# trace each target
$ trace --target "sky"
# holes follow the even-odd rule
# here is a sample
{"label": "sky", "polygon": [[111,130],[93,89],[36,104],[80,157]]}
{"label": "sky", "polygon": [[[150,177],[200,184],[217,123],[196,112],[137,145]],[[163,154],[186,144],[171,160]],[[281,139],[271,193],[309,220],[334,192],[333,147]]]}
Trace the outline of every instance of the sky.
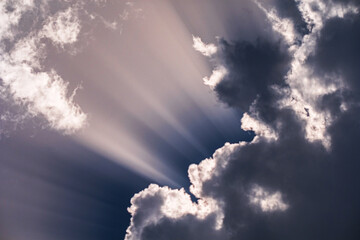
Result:
{"label": "sky", "polygon": [[113,0],[18,0],[2,0],[0,4],[0,239],[30,240],[67,239],[122,239],[126,240],[211,239],[231,240],[244,239],[360,239],[360,170],[358,140],[360,136],[360,8],[359,0],[196,0],[192,1],[158,0],[117,1]]}

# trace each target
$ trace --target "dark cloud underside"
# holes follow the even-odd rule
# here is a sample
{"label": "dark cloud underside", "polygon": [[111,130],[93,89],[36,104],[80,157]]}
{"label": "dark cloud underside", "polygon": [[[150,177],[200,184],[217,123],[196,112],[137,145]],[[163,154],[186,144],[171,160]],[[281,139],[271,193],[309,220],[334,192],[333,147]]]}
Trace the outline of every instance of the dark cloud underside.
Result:
{"label": "dark cloud underside", "polygon": [[242,41],[230,43],[225,40],[221,40],[222,56],[225,65],[230,72],[215,88],[218,98],[222,101],[233,107],[238,107],[245,112],[253,101],[258,97],[262,99],[267,99],[271,97],[270,85],[283,85],[285,75],[289,69],[289,65],[290,57],[285,50],[282,50],[280,43],[273,43],[263,39],[258,39],[254,44],[246,41]]}
{"label": "dark cloud underside", "polygon": [[[213,233],[214,229],[205,230],[202,224],[207,224],[210,215],[204,219],[195,218],[188,214],[172,218],[165,215],[158,221],[143,228],[141,239],[177,239],[209,239],[267,239],[307,239],[311,240],[326,239],[360,239],[360,174],[360,168],[358,140],[360,136],[359,84],[360,80],[360,14],[349,13],[342,17],[326,17],[324,12],[321,16],[325,24],[321,30],[313,29],[309,31],[300,11],[298,1],[275,1],[279,19],[290,18],[299,32],[313,40],[316,45],[313,52],[311,46],[304,37],[301,43],[304,49],[311,52],[302,59],[295,53],[308,54],[295,43],[293,49],[286,50],[286,43],[260,39],[255,42],[240,41],[230,42],[223,39],[219,43],[215,57],[209,56],[215,63],[226,68],[227,74],[215,85],[214,90],[219,100],[230,106],[249,112],[265,125],[275,129],[278,135],[275,140],[260,136],[250,144],[226,145],[215,153],[212,158],[189,168],[189,175],[193,185],[193,193],[201,200],[213,199],[222,206],[223,214],[223,225],[220,231]],[[317,115],[325,114],[325,134],[331,141],[330,148],[323,144],[321,136],[314,140],[309,140],[307,122]],[[314,2],[309,14],[310,18],[320,13],[320,9],[315,11]],[[316,123],[312,127],[314,132],[324,126]],[[343,5],[351,3],[358,5],[358,1],[342,1]],[[289,105],[281,106],[282,99],[289,100]],[[259,197],[258,206],[250,199]],[[146,210],[142,208],[132,216]],[[253,196],[254,188],[259,191]],[[336,89],[330,90],[335,83]]]}
{"label": "dark cloud underside", "polygon": [[309,33],[308,27],[305,21],[304,20],[302,15],[298,8],[298,3],[294,0],[276,0],[275,3],[275,7],[277,10],[280,16],[284,18],[290,18],[294,22],[295,28],[300,34],[304,35]]}
{"label": "dark cloud underside", "polygon": [[309,59],[310,64],[314,64],[316,66],[316,70],[319,75],[334,74],[339,77],[343,77],[350,86],[351,90],[358,91],[360,87],[360,70],[359,66],[360,62],[360,16],[350,14],[343,19],[337,18],[330,19],[323,28],[317,41],[317,47],[313,57]]}

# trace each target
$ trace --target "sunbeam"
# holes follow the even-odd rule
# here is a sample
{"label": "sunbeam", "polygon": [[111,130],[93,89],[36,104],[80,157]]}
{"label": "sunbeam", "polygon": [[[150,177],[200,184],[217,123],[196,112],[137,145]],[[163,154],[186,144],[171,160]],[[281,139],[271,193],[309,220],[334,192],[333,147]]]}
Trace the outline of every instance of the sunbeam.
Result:
{"label": "sunbeam", "polygon": [[[180,186],[184,181],[181,173],[172,168],[172,160],[163,159],[150,149],[148,144],[142,140],[143,131],[137,130],[145,127],[179,151],[183,148],[178,146],[178,140],[194,148],[204,158],[212,153],[200,142],[198,137],[189,132],[183,121],[186,117],[190,123],[192,118],[197,118],[197,111],[191,111],[194,116],[183,116],[192,109],[194,103],[202,110],[210,121],[216,126],[223,120],[238,121],[231,110],[220,109],[223,113],[221,119],[216,119],[214,112],[221,107],[207,91],[200,81],[195,84],[193,79],[199,79],[210,70],[210,66],[202,59],[198,57],[191,47],[192,35],[185,27],[177,13],[170,3],[154,3],[141,6],[146,10],[146,22],[142,19],[129,23],[128,30],[119,35],[112,36],[112,42],[108,43],[109,37],[99,38],[93,44],[90,51],[77,57],[89,59],[86,66],[76,66],[76,70],[81,74],[86,72],[87,85],[78,96],[78,100],[85,111],[89,113],[89,127],[74,136],[79,142],[128,168],[160,183]],[[96,66],[96,74],[85,70],[90,66]],[[156,32],[149,32],[151,25],[157,25]],[[171,139],[168,134],[175,134],[179,140]],[[97,94],[96,104],[91,98]],[[156,13],[161,10],[162,16]],[[86,62],[81,59],[76,62]],[[195,161],[190,158],[185,161]],[[164,23],[163,18],[168,20]]]}
{"label": "sunbeam", "polygon": [[358,0],[195,0],[189,1],[167,0],[0,0],[0,240],[167,240],[172,239],[197,240],[279,239],[336,240],[360,240],[359,148],[357,143],[360,136],[360,50],[360,5]]}

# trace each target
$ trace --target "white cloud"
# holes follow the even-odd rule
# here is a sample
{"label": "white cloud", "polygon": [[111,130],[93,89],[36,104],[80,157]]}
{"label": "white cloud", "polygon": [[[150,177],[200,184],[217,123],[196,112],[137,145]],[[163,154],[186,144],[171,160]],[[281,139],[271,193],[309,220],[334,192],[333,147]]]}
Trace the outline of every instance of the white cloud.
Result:
{"label": "white cloud", "polygon": [[45,24],[41,33],[39,34],[50,39],[56,44],[62,47],[66,44],[71,44],[76,42],[80,31],[81,26],[75,9],[70,7],[67,10],[60,12],[53,16],[50,16]]}
{"label": "white cloud", "polygon": [[213,55],[217,52],[217,47],[213,44],[206,44],[202,41],[200,37],[197,37],[193,36],[193,45],[194,49],[198,51],[204,55],[205,56],[209,57]]}
{"label": "white cloud", "polygon": [[205,56],[208,57],[215,63],[215,67],[210,76],[211,77],[204,77],[203,80],[204,84],[208,86],[212,89],[214,89],[218,83],[220,83],[224,78],[227,75],[228,71],[224,65],[219,60],[217,56],[216,58],[216,53],[218,52],[218,48],[213,44],[206,44],[202,41],[200,37],[197,37],[193,36],[193,48]]}
{"label": "white cloud", "polygon": [[[131,201],[131,206],[128,210],[132,216],[130,225],[127,230],[125,240],[129,240],[142,239],[142,234],[145,228],[152,226],[161,225],[164,219],[169,219],[174,222],[181,221],[184,217],[189,215],[193,216],[200,221],[205,221],[212,216],[216,216],[208,227],[208,231],[220,231],[224,230],[223,226],[224,214],[224,203],[221,197],[215,197],[211,189],[215,188],[220,192],[222,188],[219,180],[222,179],[230,161],[240,161],[242,160],[234,157],[234,155],[238,156],[237,152],[241,153],[242,148],[253,143],[240,142],[242,143],[231,144],[227,143],[222,147],[216,150],[212,157],[205,159],[198,164],[193,164],[189,166],[188,173],[191,185],[190,192],[197,198],[197,202],[193,202],[189,194],[183,189],[177,190],[152,184],[144,190],[134,195]],[[261,208],[263,212],[284,211],[290,206],[282,200],[282,194],[278,191],[271,193],[266,191],[261,187],[255,184],[251,189],[250,194],[237,190],[238,192],[249,198],[250,203]],[[204,184],[210,184],[205,187]],[[241,188],[240,182],[239,188]]]}
{"label": "white cloud", "polygon": [[[294,46],[289,47],[293,54],[293,59],[291,63],[291,69],[287,75],[286,80],[290,87],[290,92],[286,93],[283,98],[279,101],[280,108],[291,108],[305,124],[305,136],[310,142],[321,141],[325,148],[330,149],[331,145],[331,140],[327,133],[327,127],[330,126],[334,119],[328,112],[317,110],[316,105],[318,100],[325,95],[346,87],[341,78],[334,78],[331,84],[313,75],[312,67],[305,64],[306,59],[314,52],[316,45],[316,40],[319,35],[324,23],[328,18],[335,17],[343,17],[346,12],[357,12],[356,7],[347,6],[345,7],[331,2],[325,3],[321,1],[307,0],[299,1],[299,9],[307,24],[312,26],[311,32],[303,37],[300,46]],[[317,9],[313,8],[317,5]]]}
{"label": "white cloud", "polygon": [[277,12],[274,8],[270,10],[268,10],[261,5],[261,3],[256,0],[253,1],[257,4],[257,5],[265,14],[268,19],[271,23],[273,30],[278,33],[282,35],[286,42],[291,45],[295,43],[300,37],[296,30],[295,29],[294,24],[291,20],[291,19],[286,18],[282,18],[278,16]]}
{"label": "white cloud", "polygon": [[[10,29],[18,24],[23,13],[30,10],[34,7],[34,3],[33,0],[27,0],[15,1],[12,3],[10,1],[9,1],[4,0],[0,1],[0,38],[3,39],[7,39],[5,38],[12,39],[14,36],[15,32]],[[11,3],[12,4],[11,8],[12,6],[13,11],[9,11],[7,8],[10,4]]]}
{"label": "white cloud", "polygon": [[248,113],[244,113],[242,118],[241,121],[241,128],[246,131],[254,131],[256,135],[255,139],[253,140],[255,141],[260,138],[264,138],[264,139],[273,141],[278,139],[278,136],[274,129],[273,129],[269,126],[260,120],[256,117],[251,117]]}
{"label": "white cloud", "polygon": [[208,196],[206,192],[203,192],[203,183],[219,175],[227,165],[230,155],[237,149],[247,143],[232,144],[226,143],[225,146],[217,150],[214,154],[212,158],[205,159],[198,164],[191,164],[188,171],[191,184],[190,189],[191,193],[198,199],[196,203],[191,200],[190,195],[185,192],[184,189],[176,190],[165,187],[159,187],[158,185],[152,184],[146,189],[135,195],[131,200],[131,206],[128,210],[132,216],[130,225],[127,231],[126,240],[130,240],[141,239],[141,233],[145,227],[157,223],[164,218],[172,219],[175,221],[180,219],[184,216],[189,214],[202,221],[210,215],[216,215],[215,221],[208,231],[212,229],[219,230],[222,228],[224,214],[222,208],[223,203],[219,200]]}
{"label": "white cloud", "polygon": [[208,86],[212,89],[214,89],[218,83],[220,83],[222,79],[226,76],[227,72],[227,69],[223,66],[219,66],[213,70],[211,76],[209,77],[205,77],[203,78],[204,84]]}
{"label": "white cloud", "polygon": [[[50,16],[41,30],[29,32],[27,36],[18,40],[12,49],[8,52],[4,52],[0,57],[0,75],[2,82],[0,87],[2,91],[8,94],[2,94],[2,98],[10,98],[18,105],[26,108],[30,116],[40,116],[45,118],[51,128],[67,133],[71,133],[83,127],[86,121],[86,114],[81,111],[80,107],[73,102],[73,94],[68,95],[68,83],[63,80],[54,70],[47,72],[42,71],[42,62],[46,55],[44,44],[40,41],[44,37],[48,37],[55,43],[63,47],[66,44],[71,44],[75,42],[79,33],[80,27],[74,10],[70,8],[65,11],[57,13],[55,16]],[[19,10],[14,10],[15,16],[13,12],[8,13],[2,9],[2,14],[9,15],[7,22],[8,26],[2,26],[2,28],[9,29],[17,25],[22,13],[28,10],[30,5],[31,1],[26,1],[13,7],[20,7]],[[2,39],[11,35],[11,30],[8,35],[2,36]],[[3,19],[7,18],[2,16]]]}
{"label": "white cloud", "polygon": [[225,143],[224,147],[217,149],[213,155],[212,158],[208,158],[202,161],[198,164],[190,164],[188,171],[189,178],[191,183],[190,190],[195,196],[199,197],[203,197],[202,188],[202,184],[208,180],[214,178],[212,177],[218,176],[221,171],[227,166],[228,161],[231,154],[243,145],[247,143],[243,142],[244,143],[235,144]]}
{"label": "white cloud", "polygon": [[29,113],[34,116],[42,116],[46,118],[52,128],[69,133],[79,129],[85,124],[86,116],[77,105],[73,103],[72,97],[67,97],[67,85],[59,75],[55,71],[47,72],[42,72],[36,73],[30,66],[25,64],[13,65],[2,61],[0,64],[0,74],[2,77],[4,86],[9,89],[9,91],[13,99],[17,104],[27,106]]}
{"label": "white cloud", "polygon": [[[198,203],[192,202],[190,195],[186,193],[184,189],[176,190],[165,187],[160,187],[155,184],[151,184],[149,187],[138,193],[131,199],[131,207],[127,209],[132,216],[130,225],[127,230],[125,240],[136,240],[141,239],[143,231],[147,226],[156,224],[164,218],[176,220],[188,215],[194,216],[200,220],[204,219],[211,214],[220,212],[219,208],[215,200],[208,198],[199,199]],[[216,225],[208,227],[220,228],[222,221],[222,217],[218,223],[213,223]]]}
{"label": "white cloud", "polygon": [[283,211],[287,210],[289,206],[285,203],[283,202],[282,195],[279,191],[273,192],[275,193],[270,193],[267,191],[262,187],[258,185],[254,185],[249,195],[249,199],[250,203],[261,208],[262,211],[265,212]]}
{"label": "white cloud", "polygon": [[[291,68],[286,77],[286,82],[290,85],[290,90],[282,92],[283,97],[278,102],[280,108],[291,108],[305,124],[305,136],[310,142],[321,141],[326,148],[330,148],[330,141],[326,134],[326,128],[332,121],[326,113],[317,111],[315,107],[316,101],[322,96],[336,90],[339,86],[330,86],[312,76],[312,71],[311,67],[305,64],[307,57],[314,51],[317,37],[322,27],[324,19],[325,4],[320,1],[299,1],[299,9],[304,18],[309,25],[313,26],[310,33],[306,35],[301,39],[295,37],[293,25],[284,24],[289,20],[282,19],[276,15],[276,11],[268,11],[258,3],[258,5],[265,13],[272,25],[274,29],[282,35],[289,45],[289,50],[293,57],[291,64]],[[313,9],[314,4],[319,4],[319,11]],[[301,45],[296,45],[297,40],[301,40]]]}
{"label": "white cloud", "polygon": [[9,54],[8,56],[6,55],[5,54],[3,60],[6,61],[11,62],[12,65],[26,65],[32,67],[30,68],[35,68],[40,69],[41,67],[41,60],[45,57],[44,46],[44,45],[40,43],[39,39],[36,34],[29,34],[29,36],[22,39],[17,42],[13,49]]}

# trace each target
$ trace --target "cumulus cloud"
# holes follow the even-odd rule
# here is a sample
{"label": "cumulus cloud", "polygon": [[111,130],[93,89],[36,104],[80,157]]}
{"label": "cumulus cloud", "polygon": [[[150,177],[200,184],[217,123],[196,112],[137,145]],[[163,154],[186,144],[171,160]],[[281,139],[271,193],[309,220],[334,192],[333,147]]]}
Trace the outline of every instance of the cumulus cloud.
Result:
{"label": "cumulus cloud", "polygon": [[[177,190],[170,189],[167,187],[160,187],[152,183],[148,188],[135,195],[131,200],[132,205],[128,210],[132,215],[131,223],[127,231],[126,240],[145,239],[154,237],[157,239],[165,239],[178,237],[182,236],[186,239],[196,239],[196,237],[204,238],[205,236],[211,239],[218,239],[221,235],[221,216],[217,216],[220,212],[219,207],[213,199],[209,198],[202,198],[196,203],[192,202],[190,195],[183,189]],[[183,224],[183,233],[178,229],[174,231],[170,231],[162,226],[158,229],[156,229],[158,225],[171,225],[172,222],[176,222],[176,224]],[[197,234],[198,228],[209,228],[208,232],[204,232]],[[162,236],[157,236],[159,231],[162,232]],[[189,221],[194,225],[188,225]],[[155,230],[155,236],[153,232]]]}
{"label": "cumulus cloud", "polygon": [[[166,187],[151,186],[133,198],[130,212],[133,217],[125,239],[174,239],[174,235],[182,239],[354,239],[360,238],[358,227],[360,209],[358,205],[360,194],[358,183],[360,182],[357,140],[360,136],[360,125],[359,72],[355,66],[360,64],[358,47],[359,17],[356,1],[323,1],[304,0],[294,2],[300,17],[294,19],[277,6],[271,9],[261,3],[257,3],[274,31],[275,40],[260,39],[254,42],[241,41],[229,42],[222,40],[211,47],[194,37],[194,48],[208,58],[214,66],[215,80],[211,81],[211,76],[204,82],[214,90],[220,101],[243,110],[242,129],[255,131],[256,136],[253,141],[225,145],[217,150],[213,156],[189,167],[190,191],[196,199],[194,203],[184,190],[172,190]],[[220,75],[215,71],[223,67],[227,74]],[[306,27],[306,31],[299,31],[299,24]]]}
{"label": "cumulus cloud", "polygon": [[[39,29],[26,32],[19,31],[23,37],[15,37],[18,25],[21,18],[25,13],[33,11],[38,7],[33,1],[25,1],[13,3],[12,1],[2,1],[1,6],[1,12],[2,20],[1,31],[8,33],[1,35],[1,41],[8,40],[12,41],[13,45],[11,49],[5,51],[6,45],[1,50],[0,63],[1,91],[7,94],[2,94],[3,101],[8,101],[12,102],[27,109],[27,116],[35,116],[45,118],[51,128],[67,133],[71,133],[83,127],[86,121],[86,115],[73,100],[75,90],[72,95],[68,93],[68,85],[55,70],[43,71],[43,61],[46,56],[46,47],[43,41],[44,37],[50,39],[53,43],[62,47],[76,42],[80,31],[80,24],[74,8],[69,7],[67,10],[58,12],[53,16],[46,17],[44,25]],[[6,121],[8,113],[3,112],[2,117],[3,121]]]}
{"label": "cumulus cloud", "polygon": [[282,84],[284,81],[284,77],[289,68],[289,57],[287,51],[280,46],[280,43],[273,43],[263,39],[259,39],[254,43],[246,41],[241,41],[232,43],[220,38],[217,49],[217,54],[209,54],[199,47],[194,49],[200,51],[204,56],[209,56],[211,61],[215,66],[212,76],[203,78],[206,85],[212,82],[211,86],[217,94],[220,100],[233,107],[238,107],[245,111],[258,97],[262,98],[266,98],[270,96],[271,89],[268,85],[277,84]]}
{"label": "cumulus cloud", "polygon": [[[247,111],[251,105],[253,115],[257,115],[258,122],[276,122],[268,118],[270,114],[280,109],[291,108],[304,123],[304,128],[308,141],[321,141],[324,147],[330,149],[331,141],[327,133],[327,129],[334,120],[334,116],[323,110],[319,112],[318,102],[325,96],[346,88],[346,83],[338,76],[334,78],[330,70],[325,77],[314,74],[314,69],[312,65],[306,63],[316,48],[316,41],[319,36],[325,22],[329,19],[336,17],[341,19],[349,13],[357,13],[358,9],[351,5],[344,6],[333,2],[326,2],[306,0],[297,2],[298,12],[302,15],[301,21],[306,23],[309,32],[301,35],[294,26],[294,21],[288,17],[281,17],[276,8],[266,9],[260,2],[255,1],[257,5],[264,13],[274,31],[283,37],[279,41],[274,43],[267,40],[260,39],[253,43],[242,41],[230,43],[224,40],[220,42],[215,55],[205,53],[202,47],[195,47],[196,50],[209,57],[216,64],[212,76],[204,78],[205,84],[210,86],[217,94],[219,99],[231,106],[239,107],[243,111]],[[196,38],[197,43],[202,41]],[[220,73],[219,69],[224,69]]]}
{"label": "cumulus cloud", "polygon": [[260,118],[250,116],[248,113],[244,113],[241,122],[242,129],[246,131],[251,131],[255,132],[256,136],[254,140],[252,141],[257,141],[260,137],[263,138],[270,140],[275,140],[279,137],[278,136],[274,129],[269,126],[265,123],[260,120],[258,119]]}

